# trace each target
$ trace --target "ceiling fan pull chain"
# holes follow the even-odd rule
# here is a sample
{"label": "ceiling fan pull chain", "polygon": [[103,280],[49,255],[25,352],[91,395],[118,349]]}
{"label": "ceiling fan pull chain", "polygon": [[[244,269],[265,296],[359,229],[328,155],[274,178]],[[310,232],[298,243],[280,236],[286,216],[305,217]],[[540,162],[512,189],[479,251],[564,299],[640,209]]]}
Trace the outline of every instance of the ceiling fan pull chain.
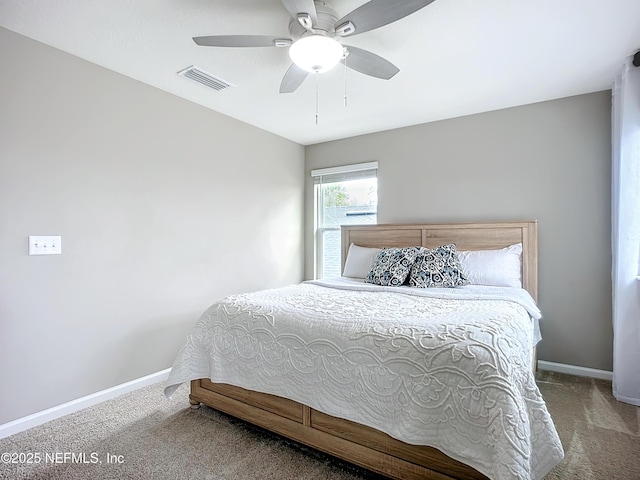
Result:
{"label": "ceiling fan pull chain", "polygon": [[344,107],[347,107],[347,78],[348,74],[347,63],[348,51],[345,47],[344,52]]}
{"label": "ceiling fan pull chain", "polygon": [[316,98],[315,119],[315,124],[318,125],[319,121],[319,71],[317,70],[315,71],[316,77]]}

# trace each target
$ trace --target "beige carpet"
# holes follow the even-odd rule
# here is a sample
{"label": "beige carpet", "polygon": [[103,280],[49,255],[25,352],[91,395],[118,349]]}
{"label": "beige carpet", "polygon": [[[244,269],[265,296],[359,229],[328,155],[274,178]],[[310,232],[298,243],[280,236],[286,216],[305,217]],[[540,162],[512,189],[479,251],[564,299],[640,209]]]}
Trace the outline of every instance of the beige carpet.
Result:
{"label": "beige carpet", "polygon": [[[345,480],[382,478],[209,409],[192,410],[188,406],[186,386],[181,387],[169,402],[162,396],[162,385],[153,385],[10,437],[0,440],[0,453],[24,454],[21,459],[40,463],[22,464],[0,463],[0,479],[211,479],[222,480],[265,479],[328,479]],[[548,475],[547,479],[613,479],[640,480],[640,409],[614,400],[608,382],[540,371],[539,384],[560,434],[566,453],[566,460]]]}
{"label": "beige carpet", "polygon": [[538,373],[538,385],[546,402],[560,436],[565,452],[565,460],[548,474],[545,479],[606,480],[612,479],[629,480],[640,480],[640,408],[624,403],[616,401],[611,392],[611,382],[542,371]]}

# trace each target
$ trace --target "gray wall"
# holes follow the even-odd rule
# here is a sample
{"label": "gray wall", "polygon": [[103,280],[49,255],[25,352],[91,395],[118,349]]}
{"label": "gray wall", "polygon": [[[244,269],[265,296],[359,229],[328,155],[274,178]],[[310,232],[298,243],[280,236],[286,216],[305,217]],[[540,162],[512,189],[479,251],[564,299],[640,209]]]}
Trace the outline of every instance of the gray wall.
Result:
{"label": "gray wall", "polygon": [[539,304],[544,316],[541,326],[544,339],[539,346],[539,359],[597,369],[612,370],[610,219],[610,91],[596,93],[410,127],[310,146],[306,150],[306,277],[313,276],[313,188],[310,178],[311,169],[377,160],[379,188],[378,223],[538,219],[539,223]]}
{"label": "gray wall", "polygon": [[[0,28],[0,325],[0,424],[169,367],[182,341],[207,305],[228,294],[278,286],[303,279],[303,197],[304,147]],[[27,235],[62,235],[62,256],[27,256]]]}

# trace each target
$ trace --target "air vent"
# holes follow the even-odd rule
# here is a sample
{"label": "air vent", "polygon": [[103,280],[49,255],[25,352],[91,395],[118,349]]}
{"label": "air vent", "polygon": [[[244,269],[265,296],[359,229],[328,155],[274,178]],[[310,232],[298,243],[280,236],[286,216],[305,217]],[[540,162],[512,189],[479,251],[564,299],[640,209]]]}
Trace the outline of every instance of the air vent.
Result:
{"label": "air vent", "polygon": [[178,74],[187,78],[191,79],[215,90],[220,91],[227,89],[233,85],[202,70],[194,66],[191,66],[178,72]]}

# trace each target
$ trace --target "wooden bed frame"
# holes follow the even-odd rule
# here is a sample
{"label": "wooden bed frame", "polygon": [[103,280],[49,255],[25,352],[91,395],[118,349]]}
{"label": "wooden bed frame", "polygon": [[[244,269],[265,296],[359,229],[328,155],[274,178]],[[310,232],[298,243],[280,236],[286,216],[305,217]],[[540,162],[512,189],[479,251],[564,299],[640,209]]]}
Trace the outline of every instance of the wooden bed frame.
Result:
{"label": "wooden bed frame", "polygon": [[[190,403],[195,406],[203,404],[365,468],[392,478],[404,480],[419,479],[486,479],[487,477],[468,466],[445,455],[435,448],[404,443],[372,428],[328,415],[292,400],[222,384],[214,384],[208,378],[191,381]],[[537,248],[537,221],[524,222],[376,225],[342,226],[342,266],[351,243],[367,247],[416,246],[433,247],[448,243],[456,243],[458,250],[478,250],[502,248],[517,243],[523,243],[522,266],[523,286],[537,302],[538,253]],[[535,354],[531,365],[535,371]]]}

